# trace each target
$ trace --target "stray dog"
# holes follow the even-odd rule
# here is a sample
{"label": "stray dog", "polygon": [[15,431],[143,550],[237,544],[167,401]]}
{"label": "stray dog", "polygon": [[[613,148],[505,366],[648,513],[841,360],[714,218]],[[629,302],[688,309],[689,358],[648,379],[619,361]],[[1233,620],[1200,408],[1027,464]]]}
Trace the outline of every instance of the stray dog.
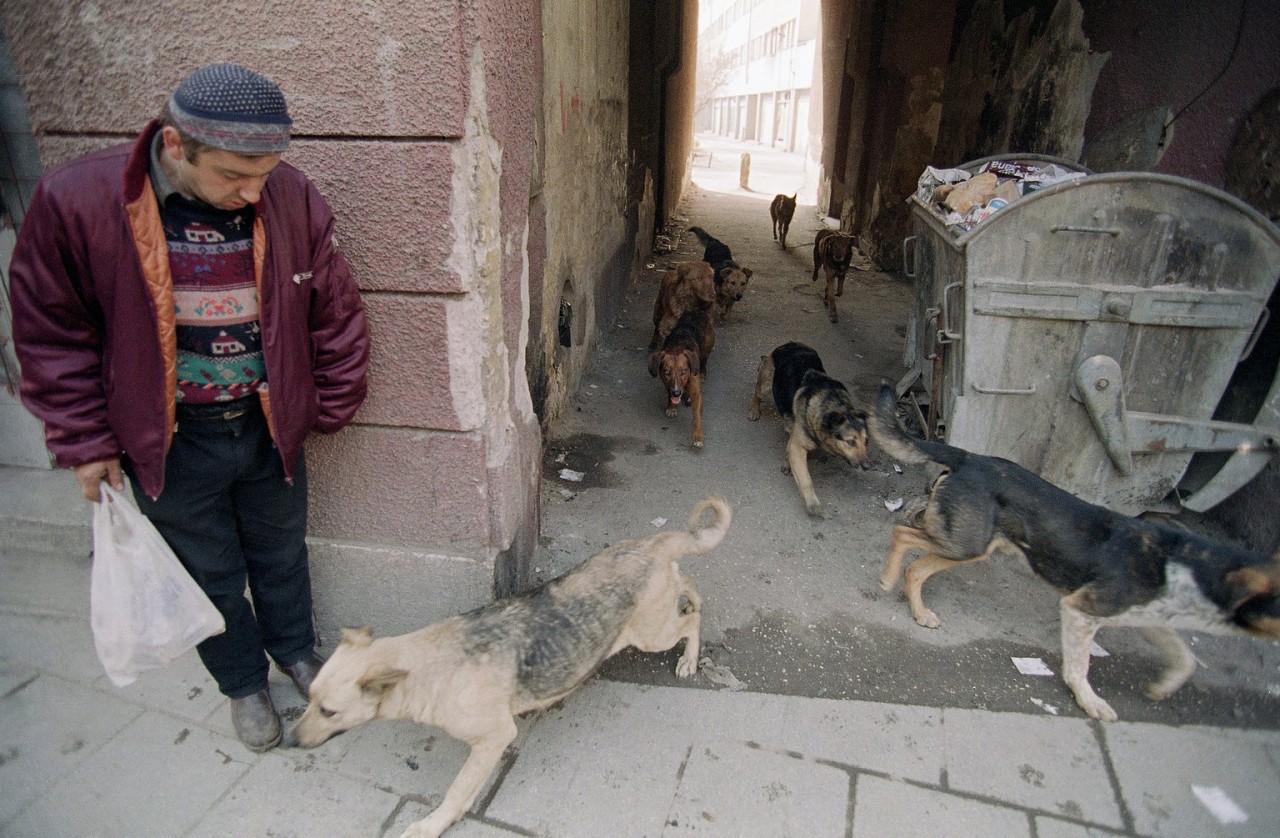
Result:
{"label": "stray dog", "polygon": [[786,249],[786,239],[796,207],[797,193],[790,196],[778,193],[772,201],[770,207],[770,214],[772,222],[774,240],[779,240],[782,248]]}
{"label": "stray dog", "polygon": [[742,267],[734,260],[728,246],[699,227],[693,226],[688,229],[695,234],[704,247],[704,261],[710,264],[714,272],[717,302],[721,323],[727,322],[731,310],[735,303],[741,300],[753,273],[751,269]]}
{"label": "stray dog", "polygon": [[1094,693],[1087,680],[1091,644],[1098,629],[1104,625],[1135,626],[1168,659],[1165,671],[1145,692],[1155,701],[1170,696],[1192,676],[1197,660],[1173,628],[1178,627],[1221,633],[1237,630],[1272,638],[1280,638],[1280,552],[1268,559],[1223,542],[1124,515],[1081,500],[1010,461],[910,437],[896,427],[894,388],[884,385],[869,423],[872,440],[892,457],[910,463],[933,462],[946,469],[930,488],[929,498],[911,526],[895,525],[879,586],[890,591],[899,578],[904,557],[911,549],[925,552],[906,569],[906,593],[915,622],[931,629],[941,625],[937,615],[923,604],[922,586],[931,575],[964,563],[998,556],[1023,557],[1038,577],[1065,594],[1060,601],[1063,677],[1080,707],[1092,718],[1111,722],[1118,717],[1110,705]]}
{"label": "stray dog", "polygon": [[761,403],[771,391],[774,404],[789,436],[786,450],[788,466],[803,499],[809,516],[821,515],[821,505],[815,493],[807,464],[808,453],[820,448],[865,468],[868,462],[866,414],[855,407],[844,384],[827,375],[816,351],[802,343],[790,342],[777,347],[770,355],[760,357],[755,391],[746,417],[753,422],[759,419]]}
{"label": "stray dog", "polygon": [[814,267],[811,282],[816,280],[820,269],[825,269],[826,285],[823,300],[830,322],[834,323],[838,322],[835,297],[842,296],[845,277],[853,257],[854,243],[852,236],[834,230],[824,229],[817,232],[814,243],[813,256]]}
{"label": "stray dog", "polygon": [[[373,639],[369,628],[343,629],[341,642],[312,682],[308,707],[286,737],[289,745],[311,748],[344,731],[376,719],[407,719],[439,727],[471,747],[470,754],[436,810],[404,831],[402,838],[436,838],[469,809],[517,732],[515,716],[549,707],[572,693],[609,657],[631,645],[645,652],[662,652],[686,641],[675,671],[682,678],[695,674],[699,659],[702,600],[691,578],[681,574],[677,562],[682,556],[707,553],[723,541],[733,516],[728,502],[713,496],[694,505],[686,532],[667,532],[621,542],[603,550],[569,573],[533,591],[502,600],[401,636]],[[707,527],[698,527],[702,514],[713,509],[716,519]]]}
{"label": "stray dog", "polygon": [[711,266],[702,260],[677,263],[676,268],[664,274],[655,302],[653,314],[654,332],[649,345],[649,351],[653,352],[661,346],[681,315],[690,310],[706,310],[716,303],[717,297],[716,281]]}
{"label": "stray dog", "polygon": [[666,411],[667,418],[675,418],[678,406],[683,401],[691,405],[693,413],[693,447],[702,448],[704,444],[702,421],[702,379],[706,376],[709,357],[715,343],[715,326],[708,311],[686,311],[668,335],[661,349],[650,355],[648,365],[649,375],[658,377],[664,386]]}

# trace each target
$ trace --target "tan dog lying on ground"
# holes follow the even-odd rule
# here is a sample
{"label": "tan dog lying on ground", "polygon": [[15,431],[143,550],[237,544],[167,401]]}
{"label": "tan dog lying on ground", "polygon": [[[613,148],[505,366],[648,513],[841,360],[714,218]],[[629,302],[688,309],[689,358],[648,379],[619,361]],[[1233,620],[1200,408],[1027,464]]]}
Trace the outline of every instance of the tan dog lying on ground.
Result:
{"label": "tan dog lying on ground", "polygon": [[826,283],[823,300],[831,323],[838,322],[835,297],[842,296],[845,277],[853,258],[855,247],[853,237],[835,230],[823,229],[816,234],[813,253],[814,266],[811,281],[816,281],[820,269],[825,271]]}
{"label": "tan dog lying on ground", "polygon": [[[338,733],[376,719],[408,719],[436,726],[471,746],[470,754],[436,810],[404,831],[402,838],[436,838],[468,810],[517,732],[515,716],[551,706],[573,692],[608,658],[630,645],[647,652],[662,652],[686,641],[675,672],[681,678],[695,674],[699,662],[701,598],[690,578],[680,573],[677,561],[684,556],[705,554],[723,541],[733,516],[728,502],[713,496],[694,505],[686,532],[666,532],[614,544],[563,576],[535,590],[491,604],[402,636],[373,639],[368,628],[344,631],[341,642],[312,683],[308,708],[290,732],[286,744],[313,748]],[[699,527],[700,517],[710,508],[716,515],[710,526]]]}
{"label": "tan dog lying on ground", "polygon": [[790,196],[779,194],[771,201],[770,212],[772,223],[774,240],[779,240],[782,248],[786,249],[786,239],[796,208],[797,193]]}
{"label": "tan dog lying on ground", "polygon": [[694,448],[702,448],[704,444],[702,420],[702,382],[706,375],[709,358],[715,342],[715,328],[710,311],[690,311],[683,314],[664,342],[660,350],[649,355],[648,369],[651,376],[658,377],[664,386],[665,416],[675,418],[679,405],[683,402],[690,404],[693,415],[692,443]]}
{"label": "tan dog lying on ground", "polygon": [[707,310],[717,302],[714,272],[706,261],[687,261],[678,263],[674,269],[664,274],[655,300],[653,316],[654,332],[649,345],[650,352],[657,350],[661,346],[681,315],[687,311]]}

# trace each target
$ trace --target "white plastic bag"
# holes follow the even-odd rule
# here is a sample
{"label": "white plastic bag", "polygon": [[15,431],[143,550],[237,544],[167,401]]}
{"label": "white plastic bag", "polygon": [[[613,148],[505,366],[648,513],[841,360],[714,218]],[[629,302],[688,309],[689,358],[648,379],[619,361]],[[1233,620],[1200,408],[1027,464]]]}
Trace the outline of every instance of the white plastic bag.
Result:
{"label": "white plastic bag", "polygon": [[91,578],[91,623],[97,655],[115,686],[122,687],[132,683],[140,672],[164,666],[209,637],[225,631],[224,618],[183,567],[167,543],[131,500],[104,482],[100,484],[101,498],[94,511],[94,556]]}

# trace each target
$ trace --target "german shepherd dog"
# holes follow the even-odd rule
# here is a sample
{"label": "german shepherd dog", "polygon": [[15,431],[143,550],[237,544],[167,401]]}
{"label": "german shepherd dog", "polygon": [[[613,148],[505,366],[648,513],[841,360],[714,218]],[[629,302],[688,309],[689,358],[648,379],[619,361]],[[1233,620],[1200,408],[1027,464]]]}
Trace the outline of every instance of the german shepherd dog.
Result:
{"label": "german shepherd dog", "polygon": [[[404,831],[402,838],[437,837],[467,811],[518,731],[515,716],[554,705],[586,681],[605,660],[630,645],[646,652],[663,652],[685,641],[675,674],[684,679],[696,673],[699,660],[702,600],[691,578],[681,573],[677,563],[684,556],[705,554],[721,543],[731,525],[732,509],[722,498],[710,497],[694,505],[686,532],[666,532],[613,544],[565,575],[534,590],[496,602],[405,635],[374,639],[368,627],[343,630],[339,645],[312,682],[307,709],[286,736],[286,745],[314,748],[336,734],[377,719],[408,719],[438,727],[470,745],[470,754],[436,810]],[[707,509],[716,516],[710,526],[698,526]]]}
{"label": "german shepherd dog", "polygon": [[786,249],[786,239],[796,208],[797,193],[790,196],[778,193],[772,201],[770,207],[770,214],[772,222],[773,239],[779,241],[782,248]]}
{"label": "german shepherd dog", "polygon": [[1221,633],[1240,631],[1271,638],[1280,638],[1280,552],[1268,559],[1220,541],[1124,515],[1081,500],[1010,461],[908,436],[896,426],[894,388],[883,385],[869,424],[872,441],[893,458],[910,463],[934,462],[945,469],[930,488],[928,500],[911,525],[895,525],[879,586],[890,591],[898,581],[905,556],[915,549],[926,554],[907,566],[905,588],[912,615],[919,625],[935,629],[941,622],[923,603],[922,586],[932,575],[964,563],[1001,556],[1025,559],[1038,577],[1064,594],[1060,601],[1063,678],[1085,714],[1106,722],[1118,718],[1110,705],[1093,691],[1087,679],[1092,641],[1100,626],[1135,626],[1168,659],[1165,671],[1146,691],[1156,701],[1175,693],[1193,674],[1197,660],[1174,629],[1178,627]]}
{"label": "german shepherd dog", "polygon": [[712,266],[715,276],[716,298],[721,323],[727,322],[731,310],[736,302],[741,300],[753,274],[752,270],[741,266],[734,260],[728,246],[696,225],[689,228],[704,246],[703,260]]}
{"label": "german shepherd dog", "polygon": [[667,336],[685,311],[710,309],[717,301],[717,290],[714,274],[710,265],[702,261],[678,262],[675,268],[664,274],[655,300],[653,313],[654,331],[648,349],[651,353],[662,346]]}
{"label": "german shepherd dog", "polygon": [[664,388],[665,416],[674,418],[682,401],[690,405],[693,413],[692,443],[694,448],[702,448],[704,444],[702,417],[703,396],[701,383],[707,374],[709,358],[715,342],[715,326],[709,310],[686,311],[668,335],[661,349],[650,355],[648,365],[649,374],[660,379]]}
{"label": "german shepherd dog", "polygon": [[814,267],[811,282],[816,280],[820,269],[825,271],[826,285],[823,300],[830,322],[834,323],[838,322],[835,297],[842,296],[845,277],[852,260],[855,247],[853,238],[847,234],[829,229],[822,229],[816,234],[813,252]]}
{"label": "german shepherd dog", "polygon": [[776,347],[771,354],[760,358],[755,389],[747,415],[750,421],[759,420],[761,404],[769,394],[788,434],[787,451],[788,468],[811,516],[820,516],[822,508],[814,490],[807,463],[808,453],[819,448],[865,468],[868,462],[866,414],[855,407],[844,384],[826,374],[816,350],[797,342],[790,342]]}

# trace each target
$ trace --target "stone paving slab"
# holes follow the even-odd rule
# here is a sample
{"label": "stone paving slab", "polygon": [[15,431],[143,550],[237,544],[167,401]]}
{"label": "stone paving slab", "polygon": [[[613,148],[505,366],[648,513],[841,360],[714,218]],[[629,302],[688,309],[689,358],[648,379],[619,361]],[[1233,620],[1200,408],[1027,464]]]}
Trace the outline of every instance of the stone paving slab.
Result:
{"label": "stone paving slab", "polygon": [[1001,838],[1018,838],[1032,835],[1030,821],[1025,813],[965,797],[960,797],[902,782],[862,774],[857,780],[852,838],[938,838],[942,836],[994,836]]}
{"label": "stone paving slab", "polygon": [[[1280,835],[1280,734],[1259,731],[1257,736],[1243,736],[1233,731],[1199,728],[1167,728],[1155,725],[1118,723],[1104,727],[1106,742],[1124,798],[1132,814],[1136,830],[1143,834],[1197,838],[1205,835],[1270,837]],[[1248,818],[1243,822],[1223,823],[1191,788],[1218,789]]]}

